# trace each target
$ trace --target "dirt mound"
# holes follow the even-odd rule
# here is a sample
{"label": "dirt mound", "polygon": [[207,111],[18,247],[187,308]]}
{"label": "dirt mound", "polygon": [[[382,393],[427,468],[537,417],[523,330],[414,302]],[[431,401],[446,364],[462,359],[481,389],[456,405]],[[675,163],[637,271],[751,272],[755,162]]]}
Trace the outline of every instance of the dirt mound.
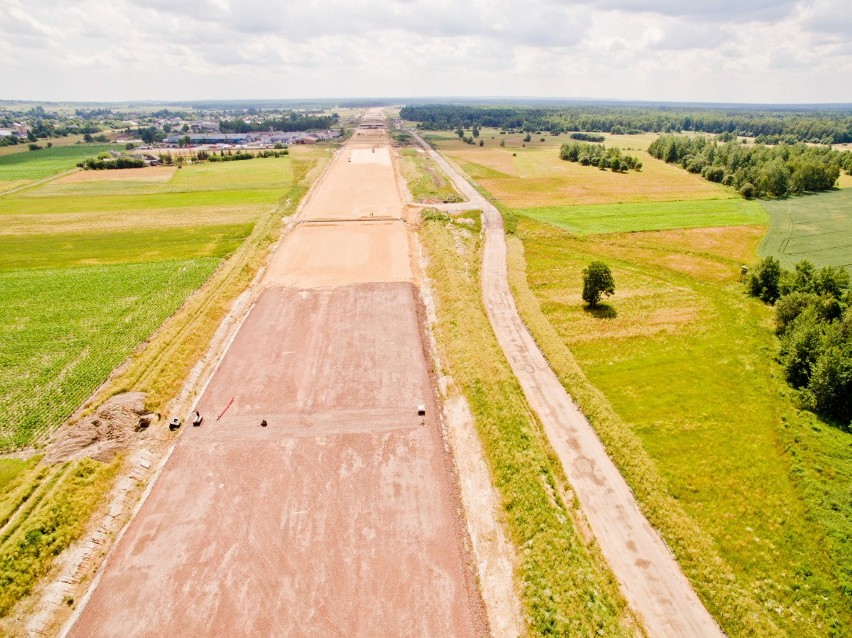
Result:
{"label": "dirt mound", "polygon": [[148,413],[145,407],[145,393],[135,392],[116,395],[108,400],[94,413],[59,431],[49,445],[44,461],[52,463],[87,457],[102,461],[110,461],[117,452],[127,447],[137,433],[145,430],[159,419],[159,415]]}

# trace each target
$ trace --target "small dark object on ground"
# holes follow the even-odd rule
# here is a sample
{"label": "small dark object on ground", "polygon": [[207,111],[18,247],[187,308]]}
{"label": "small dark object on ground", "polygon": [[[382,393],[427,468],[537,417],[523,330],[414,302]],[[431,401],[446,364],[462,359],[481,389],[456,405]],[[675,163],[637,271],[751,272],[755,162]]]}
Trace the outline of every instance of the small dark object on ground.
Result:
{"label": "small dark object on ground", "polygon": [[196,410],[194,413],[194,417],[192,422],[194,427],[200,426],[203,420],[203,416]]}
{"label": "small dark object on ground", "polygon": [[265,419],[261,421],[260,425],[263,427],[267,427],[267,422]]}
{"label": "small dark object on ground", "polygon": [[173,431],[181,427],[181,421],[176,417],[170,421],[169,426],[169,430]]}

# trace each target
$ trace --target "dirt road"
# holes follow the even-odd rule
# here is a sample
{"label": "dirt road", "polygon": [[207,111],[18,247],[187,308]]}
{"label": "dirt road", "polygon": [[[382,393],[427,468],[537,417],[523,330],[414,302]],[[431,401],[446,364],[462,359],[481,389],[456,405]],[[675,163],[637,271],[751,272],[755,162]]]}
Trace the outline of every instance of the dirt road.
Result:
{"label": "dirt road", "polygon": [[469,208],[482,209],[486,236],[482,274],[483,297],[490,320],[499,342],[532,407],[536,411],[572,485],[591,528],[629,603],[642,619],[650,636],[723,636],[722,631],[704,607],[666,545],[641,512],[630,489],[607,454],[603,445],[590,424],[571,399],[553,372],[518,314],[507,280],[506,249],[502,219],[498,211],[483,197],[439,153],[429,150],[430,154],[453,181],[457,189],[470,199]]}
{"label": "dirt road", "polygon": [[187,426],[149,495],[115,549],[69,632],[71,636],[481,636],[489,630],[469,553],[454,467],[441,429],[436,388],[427,353],[421,297],[413,279],[400,197],[384,131],[367,131],[355,137],[339,153],[300,211],[301,221],[271,260],[255,303],[197,405],[205,419],[200,427]]}

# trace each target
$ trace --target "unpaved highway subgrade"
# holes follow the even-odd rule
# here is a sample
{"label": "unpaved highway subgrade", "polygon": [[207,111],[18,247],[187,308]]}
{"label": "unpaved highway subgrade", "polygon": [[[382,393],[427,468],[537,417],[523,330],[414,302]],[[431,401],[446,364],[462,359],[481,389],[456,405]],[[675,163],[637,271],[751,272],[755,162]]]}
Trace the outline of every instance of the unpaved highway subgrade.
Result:
{"label": "unpaved highway subgrade", "polygon": [[69,632],[71,636],[448,636],[473,637],[487,633],[488,625],[466,544],[456,478],[440,427],[440,407],[425,343],[422,303],[408,256],[409,245],[386,134],[382,131],[359,132],[338,154],[304,204],[299,223],[273,255],[255,303],[199,401],[204,422],[183,432],[149,495],[113,551]]}
{"label": "unpaved highway subgrade", "polygon": [[469,208],[483,210],[486,237],[482,271],[483,298],[489,318],[500,344],[532,407],[536,411],[573,487],[592,530],[631,607],[637,612],[651,637],[723,636],[722,631],[699,599],[666,545],[641,512],[630,489],[611,460],[593,428],[571,399],[550,367],[518,314],[508,283],[504,232],[501,214],[479,193],[438,153],[430,150],[431,155],[470,201]]}

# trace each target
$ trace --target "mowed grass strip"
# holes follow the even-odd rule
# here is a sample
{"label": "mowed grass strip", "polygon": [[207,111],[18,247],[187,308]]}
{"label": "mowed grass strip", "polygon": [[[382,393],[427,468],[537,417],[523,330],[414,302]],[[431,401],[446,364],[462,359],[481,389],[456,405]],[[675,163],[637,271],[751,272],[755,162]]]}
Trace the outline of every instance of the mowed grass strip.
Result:
{"label": "mowed grass strip", "polygon": [[786,267],[791,268],[800,261],[806,259],[818,266],[843,266],[852,273],[852,188],[843,190],[763,202],[771,221],[769,231],[759,247],[760,256],[776,256]]}
{"label": "mowed grass strip", "polygon": [[253,224],[243,224],[155,229],[141,228],[109,233],[86,232],[61,233],[15,236],[0,236],[0,271],[17,269],[62,268],[88,265],[177,260],[189,260],[205,257],[222,258],[233,252],[251,232]]}
{"label": "mowed grass strip", "polygon": [[768,220],[766,212],[759,202],[740,199],[718,199],[624,204],[603,204],[584,206],[569,206],[514,209],[515,213],[580,234],[593,234],[688,228],[766,224]]}
{"label": "mowed grass strip", "polygon": [[[35,181],[76,167],[77,163],[89,157],[97,156],[100,152],[121,148],[115,145],[83,145],[61,146],[34,151],[29,151],[26,143],[18,146],[22,151],[6,155],[0,155],[0,187],[5,180],[16,180]],[[38,140],[41,146],[47,143],[43,140]]]}
{"label": "mowed grass strip", "polygon": [[[848,588],[852,508],[847,495],[852,465],[848,452],[852,435],[819,425],[792,405],[776,362],[770,309],[745,296],[737,278],[744,254],[753,253],[760,238],[760,227],[686,230],[617,235],[579,236],[523,218],[517,226],[524,253],[513,239],[509,270],[518,307],[560,379],[590,419],[654,526],[660,530],[710,611],[730,636],[844,636],[852,623]],[[617,292],[608,305],[593,313],[583,309],[581,271],[592,259],[603,259],[612,268]]]}
{"label": "mowed grass strip", "polygon": [[435,283],[438,321],[434,328],[444,363],[470,405],[496,487],[500,493],[509,533],[518,551],[517,578],[529,634],[535,636],[633,636],[638,633],[613,578],[594,544],[583,539],[575,527],[576,505],[559,466],[495,338],[482,305],[479,283],[480,243],[478,236],[439,221],[428,221],[421,232],[429,257],[428,274]]}
{"label": "mowed grass strip", "polygon": [[0,350],[0,451],[28,445],[37,437],[62,423],[108,376],[115,368],[204,282],[221,262],[220,258],[208,257],[191,260],[36,270],[19,270],[0,273],[0,331],[3,335]]}

